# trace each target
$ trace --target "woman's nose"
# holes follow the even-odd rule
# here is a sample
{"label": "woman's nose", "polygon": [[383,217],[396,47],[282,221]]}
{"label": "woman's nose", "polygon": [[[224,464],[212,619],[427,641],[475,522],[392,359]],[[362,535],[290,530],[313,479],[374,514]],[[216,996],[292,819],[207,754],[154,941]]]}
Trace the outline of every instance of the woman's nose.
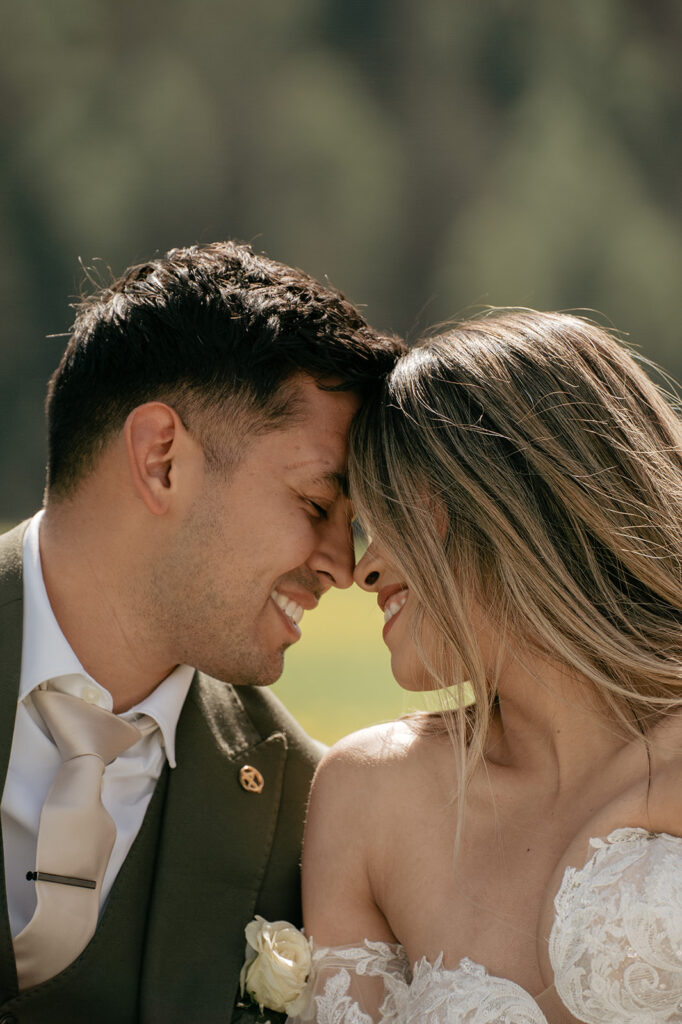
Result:
{"label": "woman's nose", "polygon": [[371,543],[362,557],[357,563],[353,575],[356,584],[363,589],[370,591],[374,589],[380,578],[381,572],[381,566],[380,559]]}

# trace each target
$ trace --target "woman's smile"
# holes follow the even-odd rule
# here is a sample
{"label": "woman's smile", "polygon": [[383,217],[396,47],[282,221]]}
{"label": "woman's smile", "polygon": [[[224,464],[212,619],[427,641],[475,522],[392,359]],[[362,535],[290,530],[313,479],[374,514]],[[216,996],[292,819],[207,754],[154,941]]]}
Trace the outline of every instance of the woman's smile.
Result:
{"label": "woman's smile", "polygon": [[385,623],[382,634],[384,641],[394,621],[404,606],[409,596],[409,588],[403,584],[394,584],[381,589],[378,595],[378,603],[384,614],[384,621]]}

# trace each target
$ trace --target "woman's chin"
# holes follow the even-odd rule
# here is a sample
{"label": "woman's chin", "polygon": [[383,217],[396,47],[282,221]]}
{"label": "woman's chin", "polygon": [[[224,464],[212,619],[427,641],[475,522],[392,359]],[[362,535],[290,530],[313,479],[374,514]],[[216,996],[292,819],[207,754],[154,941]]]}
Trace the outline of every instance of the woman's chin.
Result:
{"label": "woman's chin", "polygon": [[391,661],[391,670],[395,681],[399,687],[405,691],[418,693],[429,692],[440,689],[438,684],[425,670],[423,666],[417,660],[406,666],[400,657],[392,656]]}

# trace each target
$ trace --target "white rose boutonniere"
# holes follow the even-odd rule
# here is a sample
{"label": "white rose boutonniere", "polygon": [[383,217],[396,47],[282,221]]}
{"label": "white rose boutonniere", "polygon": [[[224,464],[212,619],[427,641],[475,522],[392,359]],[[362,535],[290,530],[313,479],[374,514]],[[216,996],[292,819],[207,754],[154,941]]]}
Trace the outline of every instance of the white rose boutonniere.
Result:
{"label": "white rose boutonniere", "polygon": [[261,1013],[264,1007],[294,1016],[300,1011],[303,1002],[301,998],[311,968],[312,958],[311,943],[297,928],[285,921],[268,922],[259,915],[244,928],[247,942],[247,958],[240,974],[240,988],[243,997],[245,990],[259,1006]]}

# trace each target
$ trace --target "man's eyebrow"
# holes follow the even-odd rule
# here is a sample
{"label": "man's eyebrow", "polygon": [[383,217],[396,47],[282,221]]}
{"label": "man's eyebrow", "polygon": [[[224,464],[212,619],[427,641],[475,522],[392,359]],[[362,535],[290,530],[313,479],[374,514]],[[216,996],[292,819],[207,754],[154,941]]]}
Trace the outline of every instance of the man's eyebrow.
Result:
{"label": "man's eyebrow", "polygon": [[349,498],[349,486],[347,476],[343,473],[333,471],[329,471],[314,478],[311,482],[311,486],[318,486],[331,487],[336,491],[340,492],[343,497]]}

